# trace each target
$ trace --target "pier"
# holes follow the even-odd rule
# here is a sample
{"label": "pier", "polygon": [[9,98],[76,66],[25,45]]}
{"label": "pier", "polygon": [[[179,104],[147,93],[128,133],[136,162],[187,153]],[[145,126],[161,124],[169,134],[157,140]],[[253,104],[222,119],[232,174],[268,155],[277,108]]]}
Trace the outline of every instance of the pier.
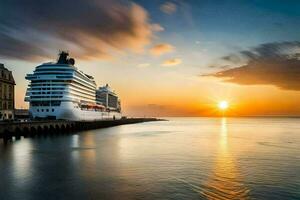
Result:
{"label": "pier", "polygon": [[116,126],[121,125],[138,123],[156,121],[162,121],[162,119],[152,118],[125,118],[127,119],[114,120],[92,121],[74,121],[56,120],[38,121],[16,122],[4,122],[0,123],[0,139],[2,139],[6,142],[13,139],[13,136],[17,140],[23,136],[24,138],[29,137],[40,136],[45,135],[70,133],[75,132],[86,130],[96,129]]}

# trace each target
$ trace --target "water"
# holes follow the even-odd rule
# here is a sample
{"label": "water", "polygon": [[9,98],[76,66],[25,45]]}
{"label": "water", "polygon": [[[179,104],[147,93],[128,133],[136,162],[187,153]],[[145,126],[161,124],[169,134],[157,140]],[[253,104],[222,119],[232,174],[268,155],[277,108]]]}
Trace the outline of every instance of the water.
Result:
{"label": "water", "polygon": [[48,137],[23,139],[6,145],[0,144],[0,199],[127,199],[252,199],[300,199],[300,119],[295,118],[172,118],[168,121],[128,125],[83,132],[77,134]]}

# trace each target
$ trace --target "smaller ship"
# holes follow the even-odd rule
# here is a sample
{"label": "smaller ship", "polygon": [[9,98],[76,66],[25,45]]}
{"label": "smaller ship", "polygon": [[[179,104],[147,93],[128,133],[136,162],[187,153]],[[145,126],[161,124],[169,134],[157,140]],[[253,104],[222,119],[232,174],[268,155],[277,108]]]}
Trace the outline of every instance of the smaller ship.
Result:
{"label": "smaller ship", "polygon": [[75,59],[67,57],[70,55],[66,52],[62,51],[59,55],[57,62],[44,63],[36,67],[33,74],[27,74],[26,79],[30,81],[26,92],[25,101],[29,102],[29,112],[32,118],[36,119],[41,118],[70,120],[75,121],[90,121],[114,119],[121,119],[121,107],[120,100],[116,93],[110,88],[108,84],[102,87],[97,88],[95,81],[93,77],[82,72],[75,65]]}

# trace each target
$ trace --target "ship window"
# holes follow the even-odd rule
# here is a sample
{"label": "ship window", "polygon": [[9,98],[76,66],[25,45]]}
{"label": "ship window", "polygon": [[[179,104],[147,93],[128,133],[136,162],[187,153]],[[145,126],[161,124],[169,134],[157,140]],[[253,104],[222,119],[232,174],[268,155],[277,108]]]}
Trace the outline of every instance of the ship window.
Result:
{"label": "ship window", "polygon": [[49,109],[46,109],[46,112],[49,112]]}
{"label": "ship window", "polygon": [[41,109],[41,112],[44,112],[44,109]]}
{"label": "ship window", "polygon": [[60,106],[61,102],[59,101],[52,101],[51,104],[53,106]]}
{"label": "ship window", "polygon": [[54,112],[54,109],[52,109],[52,112]]}
{"label": "ship window", "polygon": [[37,112],[39,112],[39,109],[37,109]]}

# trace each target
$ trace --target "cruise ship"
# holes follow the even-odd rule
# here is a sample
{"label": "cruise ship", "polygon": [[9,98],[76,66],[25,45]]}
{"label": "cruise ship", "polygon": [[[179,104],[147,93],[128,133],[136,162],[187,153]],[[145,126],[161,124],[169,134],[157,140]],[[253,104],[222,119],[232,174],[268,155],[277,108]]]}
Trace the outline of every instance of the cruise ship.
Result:
{"label": "cruise ship", "polygon": [[93,77],[79,70],[75,65],[75,61],[73,58],[69,58],[69,53],[62,51],[59,55],[57,62],[45,63],[36,67],[33,74],[27,74],[26,79],[30,82],[26,92],[25,101],[29,102],[29,113],[33,119],[47,118],[48,119],[60,119],[76,121],[92,121],[114,119],[121,119],[121,110],[120,101],[116,93],[107,85],[97,88],[96,83]]}

